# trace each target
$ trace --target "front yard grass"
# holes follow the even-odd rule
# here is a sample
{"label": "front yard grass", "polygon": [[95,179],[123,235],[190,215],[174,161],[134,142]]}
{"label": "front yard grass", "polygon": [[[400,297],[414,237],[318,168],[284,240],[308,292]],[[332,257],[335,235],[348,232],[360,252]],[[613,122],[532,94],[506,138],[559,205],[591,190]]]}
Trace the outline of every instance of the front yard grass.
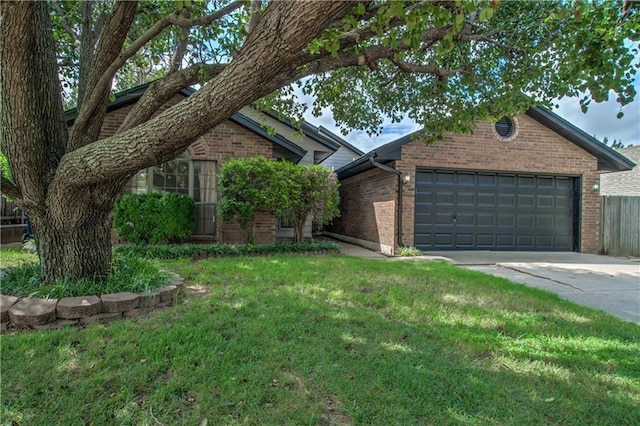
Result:
{"label": "front yard grass", "polygon": [[273,425],[361,424],[390,425],[502,424],[507,425],[552,424],[637,424],[640,414],[640,327],[595,310],[575,305],[548,293],[442,263],[358,259],[339,255],[314,257],[289,255],[277,257],[163,261],[164,268],[180,273],[190,284],[207,288],[206,296],[188,298],[185,303],[140,319],[115,322],[108,325],[2,336],[1,368],[2,422],[25,425],[78,424],[158,425],[238,424]]}

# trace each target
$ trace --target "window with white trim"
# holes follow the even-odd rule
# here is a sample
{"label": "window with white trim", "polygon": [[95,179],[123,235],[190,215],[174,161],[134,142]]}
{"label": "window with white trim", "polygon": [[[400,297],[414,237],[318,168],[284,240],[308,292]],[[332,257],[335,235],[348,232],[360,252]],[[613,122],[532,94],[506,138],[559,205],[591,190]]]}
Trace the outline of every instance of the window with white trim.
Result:
{"label": "window with white trim", "polygon": [[216,182],[216,161],[192,160],[186,151],[182,156],[153,167],[141,170],[130,180],[125,188],[125,193],[167,192],[185,194],[194,198],[196,205],[195,213],[196,219],[196,224],[193,235],[215,235],[215,205],[217,197]]}

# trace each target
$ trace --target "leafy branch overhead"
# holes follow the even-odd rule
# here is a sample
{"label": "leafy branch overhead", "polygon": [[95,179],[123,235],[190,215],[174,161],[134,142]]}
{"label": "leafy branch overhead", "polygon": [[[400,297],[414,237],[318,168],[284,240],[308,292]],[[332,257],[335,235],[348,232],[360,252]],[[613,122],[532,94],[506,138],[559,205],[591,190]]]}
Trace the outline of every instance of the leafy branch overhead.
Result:
{"label": "leafy branch overhead", "polygon": [[[137,171],[174,158],[197,139],[243,107],[252,103],[280,114],[300,116],[308,106],[296,96],[311,96],[313,113],[329,107],[343,130],[354,128],[378,132],[385,115],[395,121],[408,117],[425,127],[432,139],[451,131],[471,131],[474,121],[518,113],[535,104],[550,104],[559,97],[583,94],[582,107],[614,95],[622,107],[636,96],[633,84],[639,65],[637,43],[640,38],[640,4],[623,0],[611,1],[532,2],[488,0],[384,1],[231,1],[227,0],[137,1],[114,0],[95,2],[32,1],[0,3],[0,131],[0,150],[6,161],[2,175],[2,190],[29,214],[39,239],[43,277],[74,275],[108,276],[110,212],[126,181]],[[154,80],[113,136],[100,137],[112,91],[126,89]],[[196,93],[176,103],[176,92],[195,85]],[[64,110],[74,106],[73,121],[65,121]],[[96,257],[82,259],[73,252]]]}

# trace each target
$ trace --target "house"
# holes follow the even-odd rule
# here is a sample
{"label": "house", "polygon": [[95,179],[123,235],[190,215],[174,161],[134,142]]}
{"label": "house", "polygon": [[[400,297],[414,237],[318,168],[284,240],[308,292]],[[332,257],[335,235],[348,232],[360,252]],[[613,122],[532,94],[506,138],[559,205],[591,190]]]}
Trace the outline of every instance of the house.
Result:
{"label": "house", "polygon": [[329,235],[389,254],[394,254],[399,246],[414,246],[424,251],[441,250],[577,251],[587,253],[598,253],[599,242],[600,198],[598,187],[601,172],[617,172],[631,170],[635,163],[544,108],[532,108],[525,114],[513,118],[505,117],[496,123],[478,122],[474,134],[451,134],[443,140],[427,146],[417,135],[410,135],[379,147],[337,170],[340,182],[341,214],[327,231]]}
{"label": "house", "polygon": [[[600,195],[605,196],[640,196],[640,167],[637,166],[630,170],[611,173],[603,173],[600,178]],[[631,146],[617,149],[618,152],[637,164],[640,164],[640,146]]]}
{"label": "house", "polygon": [[[217,176],[222,164],[227,160],[261,155],[267,158],[290,161],[299,164],[319,164],[335,168],[341,167],[364,153],[340,138],[305,122],[298,129],[289,122],[278,119],[274,116],[262,113],[250,107],[246,107],[195,141],[180,157],[162,164],[142,170],[132,178],[124,191],[130,193],[142,193],[152,191],[163,191],[187,194],[196,200],[196,226],[193,233],[195,239],[233,243],[246,242],[246,232],[234,221],[225,221],[216,215],[216,205],[218,201]],[[150,85],[146,84],[116,94],[114,100],[109,104],[100,137],[105,138],[114,134],[129,112]],[[277,220],[273,214],[267,211],[256,214],[256,242],[265,243],[293,237],[293,228]],[[183,89],[161,109],[166,109],[194,93],[193,89]],[[74,121],[77,111],[73,109],[66,112],[65,117],[70,126]],[[311,236],[311,222],[306,228],[306,236]]]}

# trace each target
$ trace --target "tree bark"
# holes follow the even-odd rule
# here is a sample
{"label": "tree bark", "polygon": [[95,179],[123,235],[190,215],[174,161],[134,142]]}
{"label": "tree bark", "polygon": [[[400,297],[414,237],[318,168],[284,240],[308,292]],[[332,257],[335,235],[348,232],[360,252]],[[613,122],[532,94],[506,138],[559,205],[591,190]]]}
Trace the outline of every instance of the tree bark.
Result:
{"label": "tree bark", "polygon": [[51,283],[64,278],[79,279],[85,278],[103,282],[110,274],[112,256],[111,243],[112,213],[115,201],[129,178],[124,177],[104,184],[85,187],[63,188],[52,186],[47,195],[45,213],[36,212],[32,216],[30,210],[25,211],[29,216],[33,227],[38,250],[42,281]]}
{"label": "tree bark", "polygon": [[94,185],[77,186],[56,184],[54,178],[58,165],[68,148],[68,133],[62,109],[54,46],[47,2],[1,2],[0,7],[0,52],[2,64],[0,68],[0,100],[0,148],[9,160],[14,184],[7,188],[28,216],[33,226],[39,253],[42,280],[48,284],[63,278],[92,278],[103,279],[111,273],[111,214],[115,199],[127,180],[127,175]]}
{"label": "tree bark", "polygon": [[32,222],[38,246],[43,282],[50,283],[63,278],[105,279],[111,272],[111,214],[115,200],[128,179],[139,170],[174,158],[196,139],[246,105],[278,88],[280,83],[274,77],[297,66],[291,59],[328,25],[353,7],[352,3],[274,2],[266,10],[235,59],[193,96],[146,122],[146,111],[139,110],[135,118],[145,121],[109,138],[96,141],[104,118],[108,89],[97,84],[120,53],[135,12],[135,3],[117,1],[112,14],[104,25],[87,80],[85,95],[70,137],[64,119],[48,2],[0,2],[0,53],[2,59],[0,89],[0,147],[9,160],[15,184],[11,189]]}
{"label": "tree bark", "polygon": [[63,218],[58,220],[60,214],[64,215],[62,209],[66,211],[75,207],[66,205],[56,205],[57,212],[32,222],[39,254],[41,275],[43,282],[51,283],[61,279],[81,279],[85,278],[103,281],[111,274],[112,255],[111,240],[111,229],[112,225],[111,212],[95,211],[82,222],[71,223]]}
{"label": "tree bark", "polygon": [[304,230],[305,220],[294,219],[294,233],[293,242],[296,243],[302,242],[303,238]]}
{"label": "tree bark", "polygon": [[44,216],[47,190],[66,148],[68,136],[62,108],[61,91],[55,57],[55,51],[47,2],[0,2],[0,150],[7,157],[14,182],[20,195],[16,199],[22,209]]}

